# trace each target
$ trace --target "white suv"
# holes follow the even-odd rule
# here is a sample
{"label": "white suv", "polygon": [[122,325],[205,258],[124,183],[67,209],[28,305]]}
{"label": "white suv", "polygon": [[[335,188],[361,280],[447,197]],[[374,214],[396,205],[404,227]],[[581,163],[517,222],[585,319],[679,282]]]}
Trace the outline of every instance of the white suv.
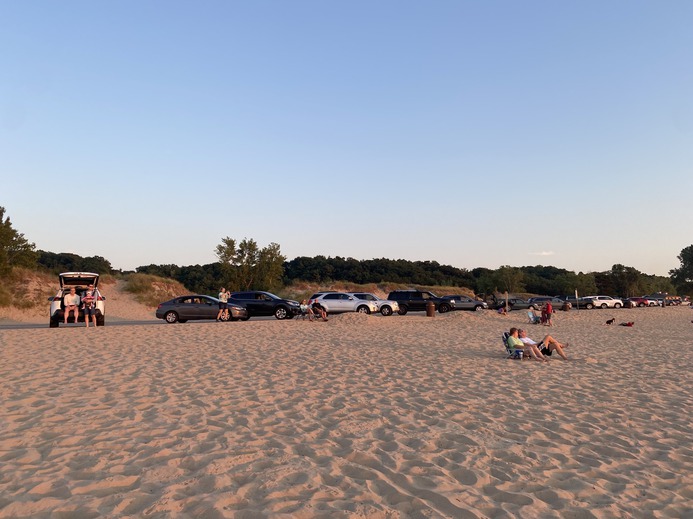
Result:
{"label": "white suv", "polygon": [[347,293],[359,299],[373,302],[377,306],[377,310],[384,316],[389,316],[393,314],[393,312],[399,312],[399,305],[397,301],[381,299],[371,293],[355,292]]}
{"label": "white suv", "polygon": [[[86,292],[89,285],[93,285],[96,297],[96,312],[97,326],[104,326],[105,322],[105,298],[98,290],[99,274],[87,272],[68,272],[59,274],[60,288],[55,296],[47,298],[51,302],[50,311],[49,327],[53,328],[64,322],[64,308],[63,297],[69,293],[71,288],[75,288],[77,294],[81,298]],[[80,308],[78,311],[78,322],[84,322],[84,311]],[[74,322],[74,317],[72,313],[67,321]]]}
{"label": "white suv", "polygon": [[357,312],[369,314],[378,311],[377,305],[371,301],[362,300],[350,294],[338,292],[324,292],[314,294],[311,298],[310,303],[319,303],[325,310],[328,314],[332,314],[348,312]]}
{"label": "white suv", "polygon": [[581,298],[581,302],[583,302],[586,309],[599,308],[615,308],[617,309],[623,307],[623,302],[621,299],[617,299],[607,296],[589,296]]}

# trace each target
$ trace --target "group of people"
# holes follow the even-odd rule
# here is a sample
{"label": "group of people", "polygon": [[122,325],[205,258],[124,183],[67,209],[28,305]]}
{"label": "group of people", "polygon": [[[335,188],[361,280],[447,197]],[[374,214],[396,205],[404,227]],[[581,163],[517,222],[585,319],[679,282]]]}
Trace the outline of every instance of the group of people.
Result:
{"label": "group of people", "polygon": [[[553,316],[554,310],[552,305],[550,301],[547,301],[541,308],[541,316],[534,314],[537,320],[540,320],[541,323],[548,326],[553,326]],[[503,305],[497,308],[497,312],[502,315],[508,315],[508,307],[505,306],[507,305]],[[534,310],[531,311],[534,313]]]}
{"label": "group of people", "polygon": [[322,305],[316,301],[311,304],[305,299],[301,301],[300,306],[301,314],[307,316],[310,321],[313,321],[318,315],[323,321],[327,321],[327,313]]}
{"label": "group of people", "polygon": [[509,330],[509,335],[507,339],[507,344],[508,348],[511,352],[522,351],[524,358],[532,358],[538,361],[545,362],[549,361],[548,357],[552,355],[554,351],[564,360],[569,360],[564,350],[569,344],[563,344],[556,340],[551,335],[547,335],[538,343],[527,336],[526,330],[514,327]]}
{"label": "group of people", "polygon": [[74,315],[74,323],[78,323],[79,309],[83,309],[86,327],[89,327],[89,321],[92,320],[94,327],[97,327],[96,302],[100,296],[98,291],[93,284],[89,284],[87,289],[81,297],[76,292],[76,287],[71,288],[69,294],[65,295],[63,299],[64,307],[64,324],[68,324],[68,319],[71,313]]}

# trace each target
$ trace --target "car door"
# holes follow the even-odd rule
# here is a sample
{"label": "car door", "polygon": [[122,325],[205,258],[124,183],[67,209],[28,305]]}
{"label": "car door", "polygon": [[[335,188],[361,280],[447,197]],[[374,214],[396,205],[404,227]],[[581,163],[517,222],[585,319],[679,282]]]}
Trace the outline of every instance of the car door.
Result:
{"label": "car door", "polygon": [[257,292],[255,299],[255,303],[259,313],[258,315],[264,315],[266,316],[273,315],[274,311],[274,300],[268,295],[261,292]]}
{"label": "car door", "polygon": [[256,299],[256,292],[243,292],[241,293],[231,293],[230,299],[241,303],[247,308],[249,317],[263,315],[261,312],[262,305],[260,300]]}
{"label": "car door", "polygon": [[183,298],[178,299],[174,305],[175,310],[181,320],[197,319],[198,308],[194,303],[194,299],[192,296],[182,297]]}
{"label": "car door", "polygon": [[212,298],[206,297],[199,297],[198,299],[197,306],[199,319],[215,319],[218,314],[219,309],[217,300]]}
{"label": "car door", "polygon": [[469,310],[469,309],[473,308],[473,303],[471,299],[467,297],[461,296],[455,301],[456,305],[456,308],[459,309]]}
{"label": "car door", "polygon": [[343,303],[340,296],[343,294],[325,294],[320,302],[325,304],[324,305],[328,313],[337,313],[342,312]]}

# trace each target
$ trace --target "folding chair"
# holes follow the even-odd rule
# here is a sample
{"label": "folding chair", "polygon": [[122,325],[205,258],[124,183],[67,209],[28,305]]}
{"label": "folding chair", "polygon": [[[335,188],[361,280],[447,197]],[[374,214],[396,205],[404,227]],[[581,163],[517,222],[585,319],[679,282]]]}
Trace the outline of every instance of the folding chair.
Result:
{"label": "folding chair", "polygon": [[507,354],[506,358],[522,360],[523,356],[523,350],[510,348],[508,344],[509,332],[504,332],[501,337]]}

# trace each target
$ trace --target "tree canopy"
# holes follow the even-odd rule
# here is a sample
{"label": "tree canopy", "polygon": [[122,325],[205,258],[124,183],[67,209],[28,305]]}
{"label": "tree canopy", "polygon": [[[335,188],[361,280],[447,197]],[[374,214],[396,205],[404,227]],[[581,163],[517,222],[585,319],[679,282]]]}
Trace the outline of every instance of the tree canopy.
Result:
{"label": "tree canopy", "polygon": [[33,268],[36,266],[37,256],[35,249],[35,245],[27,240],[23,234],[14,229],[10,220],[9,216],[5,216],[5,208],[0,206],[0,274],[7,274],[14,267],[22,267]]}

